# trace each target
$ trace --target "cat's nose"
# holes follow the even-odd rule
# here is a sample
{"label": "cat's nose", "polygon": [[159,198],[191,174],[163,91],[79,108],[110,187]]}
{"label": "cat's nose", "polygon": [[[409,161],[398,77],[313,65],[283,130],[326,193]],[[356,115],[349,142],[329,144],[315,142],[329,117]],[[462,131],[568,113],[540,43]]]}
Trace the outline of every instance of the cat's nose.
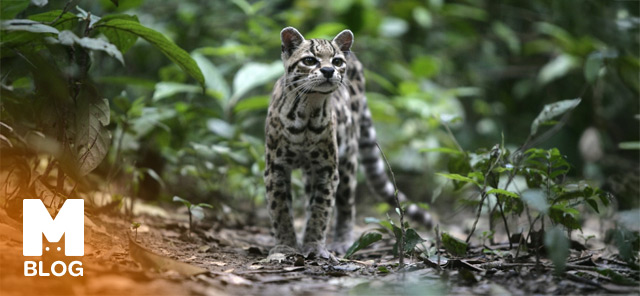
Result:
{"label": "cat's nose", "polygon": [[331,78],[335,70],[331,67],[321,67],[320,70],[326,79],[327,78]]}

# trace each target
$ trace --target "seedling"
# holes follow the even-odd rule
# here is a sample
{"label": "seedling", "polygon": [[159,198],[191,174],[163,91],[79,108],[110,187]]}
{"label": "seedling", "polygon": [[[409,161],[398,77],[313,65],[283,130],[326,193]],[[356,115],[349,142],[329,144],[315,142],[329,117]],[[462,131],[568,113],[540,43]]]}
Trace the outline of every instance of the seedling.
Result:
{"label": "seedling", "polygon": [[137,241],[137,230],[141,225],[141,223],[137,222],[132,222],[131,226],[135,231],[135,241]]}
{"label": "seedling", "polygon": [[205,207],[209,208],[213,208],[213,206],[209,204],[205,203],[193,204],[189,201],[174,195],[173,200],[175,202],[181,202],[187,207],[189,216],[189,236],[192,231],[193,227],[193,219],[200,220],[204,219],[204,215],[203,208]]}

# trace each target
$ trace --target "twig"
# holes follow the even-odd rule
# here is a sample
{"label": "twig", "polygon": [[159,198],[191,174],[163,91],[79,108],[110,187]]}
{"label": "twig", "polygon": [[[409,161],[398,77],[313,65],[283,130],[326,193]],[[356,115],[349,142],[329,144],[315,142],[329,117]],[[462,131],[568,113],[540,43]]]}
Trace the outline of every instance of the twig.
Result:
{"label": "twig", "polygon": [[65,5],[61,13],[55,19],[50,22],[45,22],[44,24],[48,25],[52,25],[56,23],[65,13],[67,13],[70,7],[69,7],[73,1],[74,0],[69,0]]}
{"label": "twig", "polygon": [[475,231],[477,224],[479,220],[483,204],[487,196],[486,190],[487,186],[487,180],[489,175],[497,163],[499,162],[502,157],[503,153],[501,151],[499,155],[496,159],[490,166],[486,173],[484,177],[484,182],[482,188],[480,188],[480,192],[482,197],[480,202],[479,205],[475,220],[471,230],[465,241],[467,243],[469,243],[471,237]]}
{"label": "twig", "polygon": [[437,260],[437,264],[440,270],[441,269],[442,269],[441,265],[440,254],[440,244],[441,246],[440,237],[439,228],[439,224],[437,224],[435,229],[436,235],[436,242]]}
{"label": "twig", "polygon": [[441,122],[441,123],[445,128],[449,136],[452,140],[458,149],[459,151],[464,153],[464,150],[458,142],[448,125],[444,122]]}
{"label": "twig", "polygon": [[399,255],[399,267],[401,270],[404,266],[404,239],[405,235],[404,224],[404,212],[400,204],[398,197],[398,190],[393,171],[385,155],[377,141],[375,143],[381,154],[390,172],[392,180],[394,187],[394,197],[396,204],[400,217],[400,224],[401,236],[399,239],[398,249]]}

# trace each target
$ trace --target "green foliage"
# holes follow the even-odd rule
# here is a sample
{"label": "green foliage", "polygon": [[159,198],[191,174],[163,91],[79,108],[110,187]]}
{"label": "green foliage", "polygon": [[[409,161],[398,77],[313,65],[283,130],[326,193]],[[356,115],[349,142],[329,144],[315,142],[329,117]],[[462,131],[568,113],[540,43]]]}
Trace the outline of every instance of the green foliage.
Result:
{"label": "green foliage", "polygon": [[344,258],[348,258],[355,253],[360,250],[367,247],[373,243],[378,241],[382,239],[382,234],[375,232],[369,232],[362,235],[361,235],[359,239],[353,243],[349,249],[347,251],[344,256]]}
{"label": "green foliage", "polygon": [[134,35],[144,39],[149,42],[161,51],[170,59],[187,73],[195,79],[202,85],[204,85],[204,77],[199,67],[189,54],[169,40],[160,33],[156,31],[139,24],[136,17],[128,16],[119,16],[102,19],[94,25],[97,30],[105,28],[107,38],[110,36],[114,39],[113,42],[120,48],[128,49],[135,42]]}
{"label": "green foliage", "polygon": [[442,242],[445,249],[451,254],[455,256],[461,257],[465,255],[467,251],[468,245],[464,242],[459,240],[445,232],[444,231],[441,235]]}

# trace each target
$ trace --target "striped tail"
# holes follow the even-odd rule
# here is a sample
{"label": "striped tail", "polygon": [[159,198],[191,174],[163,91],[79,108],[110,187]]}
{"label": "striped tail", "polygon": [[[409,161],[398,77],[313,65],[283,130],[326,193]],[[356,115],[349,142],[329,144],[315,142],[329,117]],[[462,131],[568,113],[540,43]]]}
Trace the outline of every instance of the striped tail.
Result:
{"label": "striped tail", "polygon": [[[371,113],[367,105],[366,98],[363,100],[362,113],[360,119],[360,127],[359,150],[360,161],[363,167],[366,177],[371,189],[386,202],[393,207],[396,208],[395,193],[395,189],[386,172],[386,165],[376,144],[376,132],[372,122]],[[406,209],[407,216],[416,222],[430,228],[432,227],[432,217],[427,211],[414,204],[410,204]],[[400,203],[406,202],[407,198],[402,192],[398,191],[398,199]]]}

